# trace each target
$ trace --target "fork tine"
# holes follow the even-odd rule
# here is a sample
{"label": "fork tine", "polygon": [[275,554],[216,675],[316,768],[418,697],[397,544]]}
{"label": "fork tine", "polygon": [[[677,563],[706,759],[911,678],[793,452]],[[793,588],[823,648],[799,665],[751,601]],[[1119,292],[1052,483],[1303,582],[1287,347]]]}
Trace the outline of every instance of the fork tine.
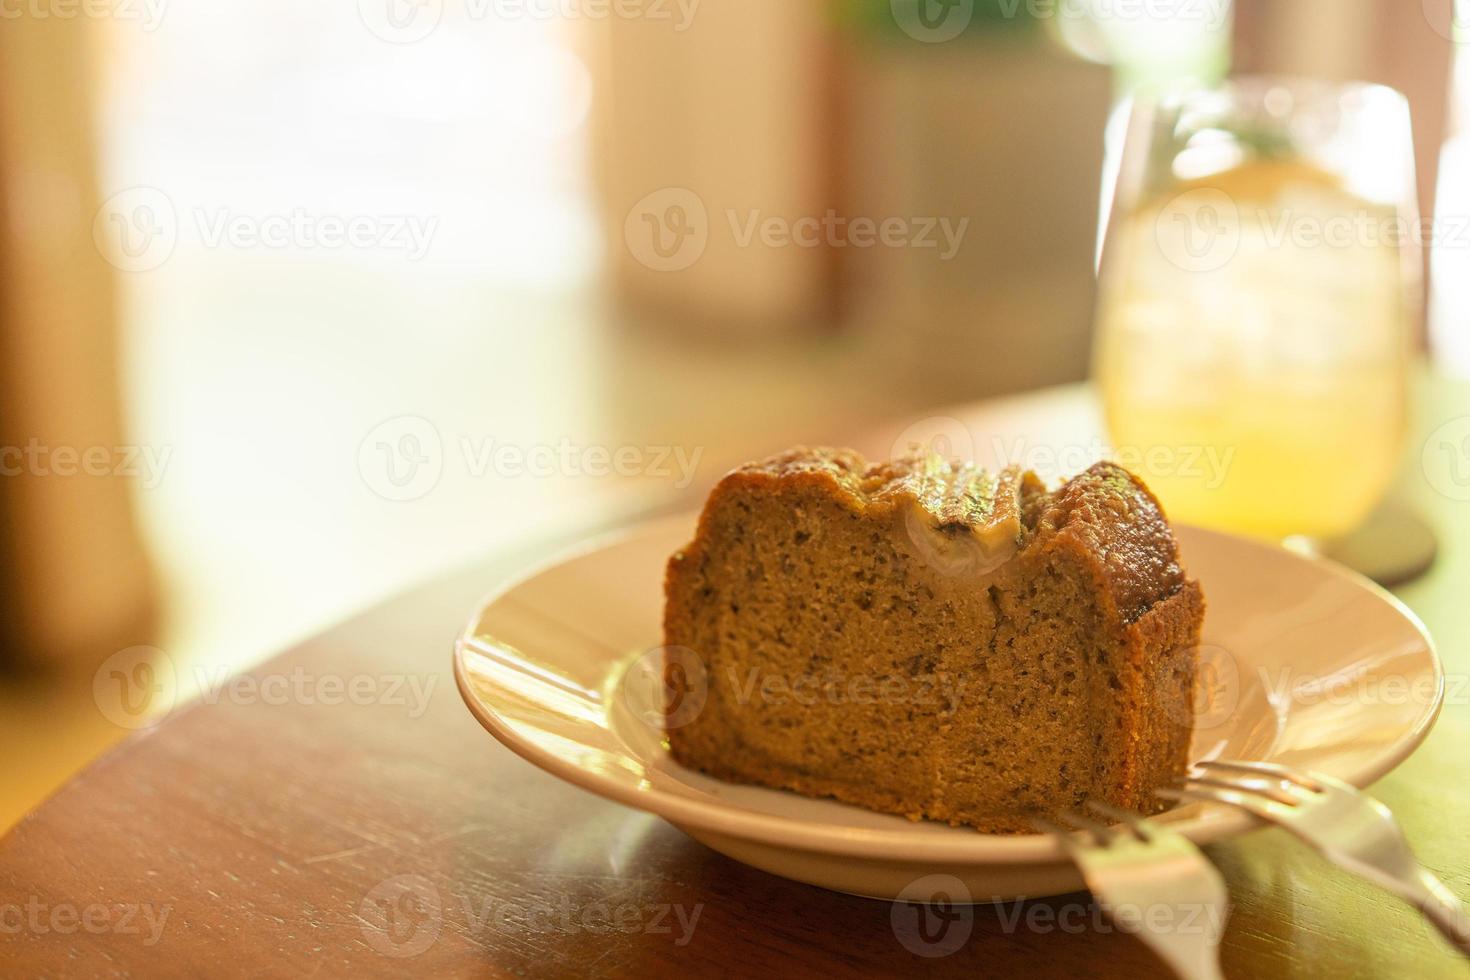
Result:
{"label": "fork tine", "polygon": [[1063,811],[1057,814],[1063,820],[1091,833],[1096,843],[1100,846],[1106,846],[1112,843],[1117,837],[1117,831],[1085,815],[1070,811]]}
{"label": "fork tine", "polygon": [[1171,801],[1177,804],[1184,804],[1198,802],[1213,802],[1227,804],[1232,803],[1222,795],[1213,795],[1216,791],[1204,789],[1195,790],[1186,788],[1166,788],[1155,789],[1154,795],[1160,798]]}
{"label": "fork tine", "polygon": [[1261,797],[1228,789],[1221,789],[1208,786],[1195,786],[1191,785],[1181,790],[1158,790],[1161,795],[1168,793],[1178,794],[1175,798],[1181,800],[1214,802],[1232,805],[1245,810],[1263,819],[1273,819],[1274,815],[1271,807],[1280,805]]}
{"label": "fork tine", "polygon": [[1190,776],[1188,782],[1192,785],[1202,785],[1266,798],[1286,807],[1296,807],[1302,800],[1279,786],[1264,786],[1246,782],[1211,776]]}
{"label": "fork tine", "polygon": [[1153,839],[1153,831],[1151,826],[1138,815],[1096,800],[1088,800],[1085,805],[1090,809],[1112,820],[1116,823],[1124,825],[1140,840],[1147,842]]}
{"label": "fork tine", "polygon": [[1255,810],[1242,795],[1206,787],[1197,788],[1171,789],[1167,788],[1156,790],[1158,796],[1182,802],[1213,802],[1239,806],[1246,809]]}
{"label": "fork tine", "polygon": [[1272,776],[1288,781],[1313,792],[1324,792],[1323,785],[1311,776],[1281,764],[1264,762],[1247,762],[1214,759],[1195,762],[1194,767],[1210,767],[1238,772]]}

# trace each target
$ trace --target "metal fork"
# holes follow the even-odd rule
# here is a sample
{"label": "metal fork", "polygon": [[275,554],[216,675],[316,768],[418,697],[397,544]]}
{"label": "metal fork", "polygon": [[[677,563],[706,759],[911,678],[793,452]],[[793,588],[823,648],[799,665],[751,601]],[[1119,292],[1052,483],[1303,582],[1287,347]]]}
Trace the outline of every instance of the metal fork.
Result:
{"label": "metal fork", "polygon": [[1206,800],[1233,805],[1285,828],[1338,866],[1355,873],[1401,897],[1423,913],[1460,951],[1470,955],[1470,919],[1460,901],[1434,874],[1418,863],[1390,809],[1352,786],[1322,774],[1302,772],[1274,763],[1213,760],[1194,764],[1206,774],[1190,776],[1183,790],[1161,790],[1159,794],[1171,799]]}
{"label": "metal fork", "polygon": [[[1104,908],[1120,928],[1137,936],[1184,980],[1222,980],[1218,949],[1228,912],[1228,893],[1221,875],[1192,842],[1179,835],[1126,812],[1091,801],[1087,807],[1122,826],[1112,827],[1077,813],[1063,813],[1058,816],[1092,836],[1091,844],[1078,837],[1076,832],[1041,819],[1033,822],[1041,830],[1055,835],[1078,866],[1092,892],[1104,903]],[[1145,912],[1162,906],[1174,908],[1173,928],[1149,929],[1145,913],[1133,921],[1119,913],[1125,910]],[[1179,911],[1195,912],[1179,921]]]}

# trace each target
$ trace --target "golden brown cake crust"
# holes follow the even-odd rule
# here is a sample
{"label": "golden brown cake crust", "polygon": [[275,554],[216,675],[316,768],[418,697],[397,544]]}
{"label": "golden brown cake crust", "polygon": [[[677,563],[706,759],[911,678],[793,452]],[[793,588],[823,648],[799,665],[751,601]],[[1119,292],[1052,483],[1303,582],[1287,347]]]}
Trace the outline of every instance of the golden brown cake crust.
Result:
{"label": "golden brown cake crust", "polygon": [[1159,502],[1137,477],[1113,463],[1101,462],[1067,482],[1054,493],[1040,513],[1035,528],[1037,535],[1054,535],[1087,556],[1100,561],[1104,587],[1124,621],[1135,621],[1155,604],[1179,591],[1184,582],[1175,541]]}
{"label": "golden brown cake crust", "polygon": [[[1185,769],[1193,716],[1193,685],[1203,597],[1180,567],[1173,535],[1154,496],[1125,469],[1102,462],[1049,493],[1032,474],[1012,470],[994,475],[925,455],[872,464],[851,450],[798,448],[734,470],[711,493],[692,543],[671,558],[666,579],[665,644],[693,650],[710,670],[709,703],[694,721],[669,730],[670,750],[681,763],[722,778],[832,797],[877,810],[962,823],[993,832],[1025,832],[1029,816],[1096,798],[1137,811],[1159,809],[1152,790],[1175,780]],[[843,707],[821,702],[799,710],[737,685],[739,670],[800,676],[806,671],[848,672],[870,681],[932,683],[943,695],[937,700]],[[976,546],[962,553],[981,560],[949,566],[947,547],[957,538]]]}
{"label": "golden brown cake crust", "polygon": [[[785,452],[739,467],[728,474],[714,492],[733,486],[756,486],[777,482],[808,481],[831,492],[833,497],[859,513],[882,512],[911,503],[928,510],[936,522],[947,524],[974,524],[984,519],[993,501],[993,493],[984,492],[986,472],[970,464],[962,464],[933,455],[917,454],[888,461],[870,463],[861,454],[849,449],[796,447]],[[1021,479],[1022,473],[1013,467],[993,477],[999,483]],[[1030,486],[1040,487],[1033,475],[1026,474]]]}
{"label": "golden brown cake crust", "polygon": [[[1135,620],[1154,604],[1178,592],[1184,580],[1172,531],[1155,496],[1135,475],[1111,462],[1099,462],[1046,496],[1044,506],[1036,509],[1021,536],[1058,537],[1061,544],[1102,562],[1100,581],[1125,621]],[[872,464],[851,449],[798,447],[740,467],[728,474],[712,492],[711,499],[738,489],[803,483],[816,487],[859,514],[873,517],[910,504],[924,509],[936,525],[979,525],[989,513],[990,501],[964,499],[956,506],[953,487],[984,471],[923,453]],[[1013,485],[1021,497],[1041,498],[1042,486],[1034,474],[1010,468],[997,477],[1002,486]],[[714,510],[707,504],[694,540],[684,554],[703,548],[707,516]]]}

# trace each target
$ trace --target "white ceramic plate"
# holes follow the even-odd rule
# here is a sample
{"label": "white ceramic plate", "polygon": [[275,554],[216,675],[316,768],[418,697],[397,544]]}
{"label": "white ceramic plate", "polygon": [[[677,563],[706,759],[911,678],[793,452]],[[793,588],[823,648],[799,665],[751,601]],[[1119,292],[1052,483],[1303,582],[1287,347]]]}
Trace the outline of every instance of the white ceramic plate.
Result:
{"label": "white ceramic plate", "polygon": [[[485,600],[456,644],[455,677],[469,709],[495,737],[537,767],[599,795],[661,816],[720,853],[778,875],[853,894],[891,899],[930,874],[958,877],[976,902],[1079,891],[1083,883],[1054,840],[1040,835],[1000,836],[882,814],[785,792],[725,783],[675,765],[663,747],[658,711],[663,572],[668,556],[691,538],[695,518],[687,515],[647,524],[591,545],[539,569]],[[1183,527],[1178,531],[1185,563],[1202,584],[1208,603],[1202,655],[1211,693],[1197,720],[1192,756],[1271,760],[1320,771],[1365,787],[1398,764],[1421,742],[1438,713],[1444,686],[1441,666],[1425,629],[1396,599],[1351,572],[1260,543]],[[1200,844],[1251,830],[1252,819],[1231,809],[1195,804],[1159,817]]]}

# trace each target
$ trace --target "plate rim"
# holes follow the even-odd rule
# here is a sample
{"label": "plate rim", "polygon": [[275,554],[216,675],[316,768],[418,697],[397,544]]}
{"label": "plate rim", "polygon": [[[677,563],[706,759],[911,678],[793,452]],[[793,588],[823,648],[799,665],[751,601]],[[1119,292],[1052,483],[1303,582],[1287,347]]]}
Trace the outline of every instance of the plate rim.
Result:
{"label": "plate rim", "polygon": [[[756,812],[721,802],[690,798],[653,787],[641,788],[582,768],[523,739],[491,708],[473,694],[467,662],[479,626],[488,607],[513,590],[552,568],[670,525],[694,526],[699,511],[682,511],[599,534],[555,552],[506,578],[483,597],[453,642],[453,672],[457,688],[470,713],[502,746],[551,775],[608,800],[659,816],[674,824],[774,846],[836,855],[900,861],[939,861],[970,865],[1024,865],[1066,859],[1066,850],[1052,835],[964,833],[919,836],[907,829],[858,828]],[[1423,638],[1435,679],[1434,697],[1412,727],[1400,735],[1373,763],[1340,777],[1360,788],[1367,788],[1403,762],[1420,746],[1442,713],[1446,682],[1443,661],[1428,626],[1403,601],[1365,576],[1329,560],[1231,533],[1180,523],[1188,532],[1273,550],[1363,588],[1398,612]],[[1190,818],[1169,822],[1170,828],[1203,846],[1266,826],[1265,821],[1234,808],[1215,807]]]}

